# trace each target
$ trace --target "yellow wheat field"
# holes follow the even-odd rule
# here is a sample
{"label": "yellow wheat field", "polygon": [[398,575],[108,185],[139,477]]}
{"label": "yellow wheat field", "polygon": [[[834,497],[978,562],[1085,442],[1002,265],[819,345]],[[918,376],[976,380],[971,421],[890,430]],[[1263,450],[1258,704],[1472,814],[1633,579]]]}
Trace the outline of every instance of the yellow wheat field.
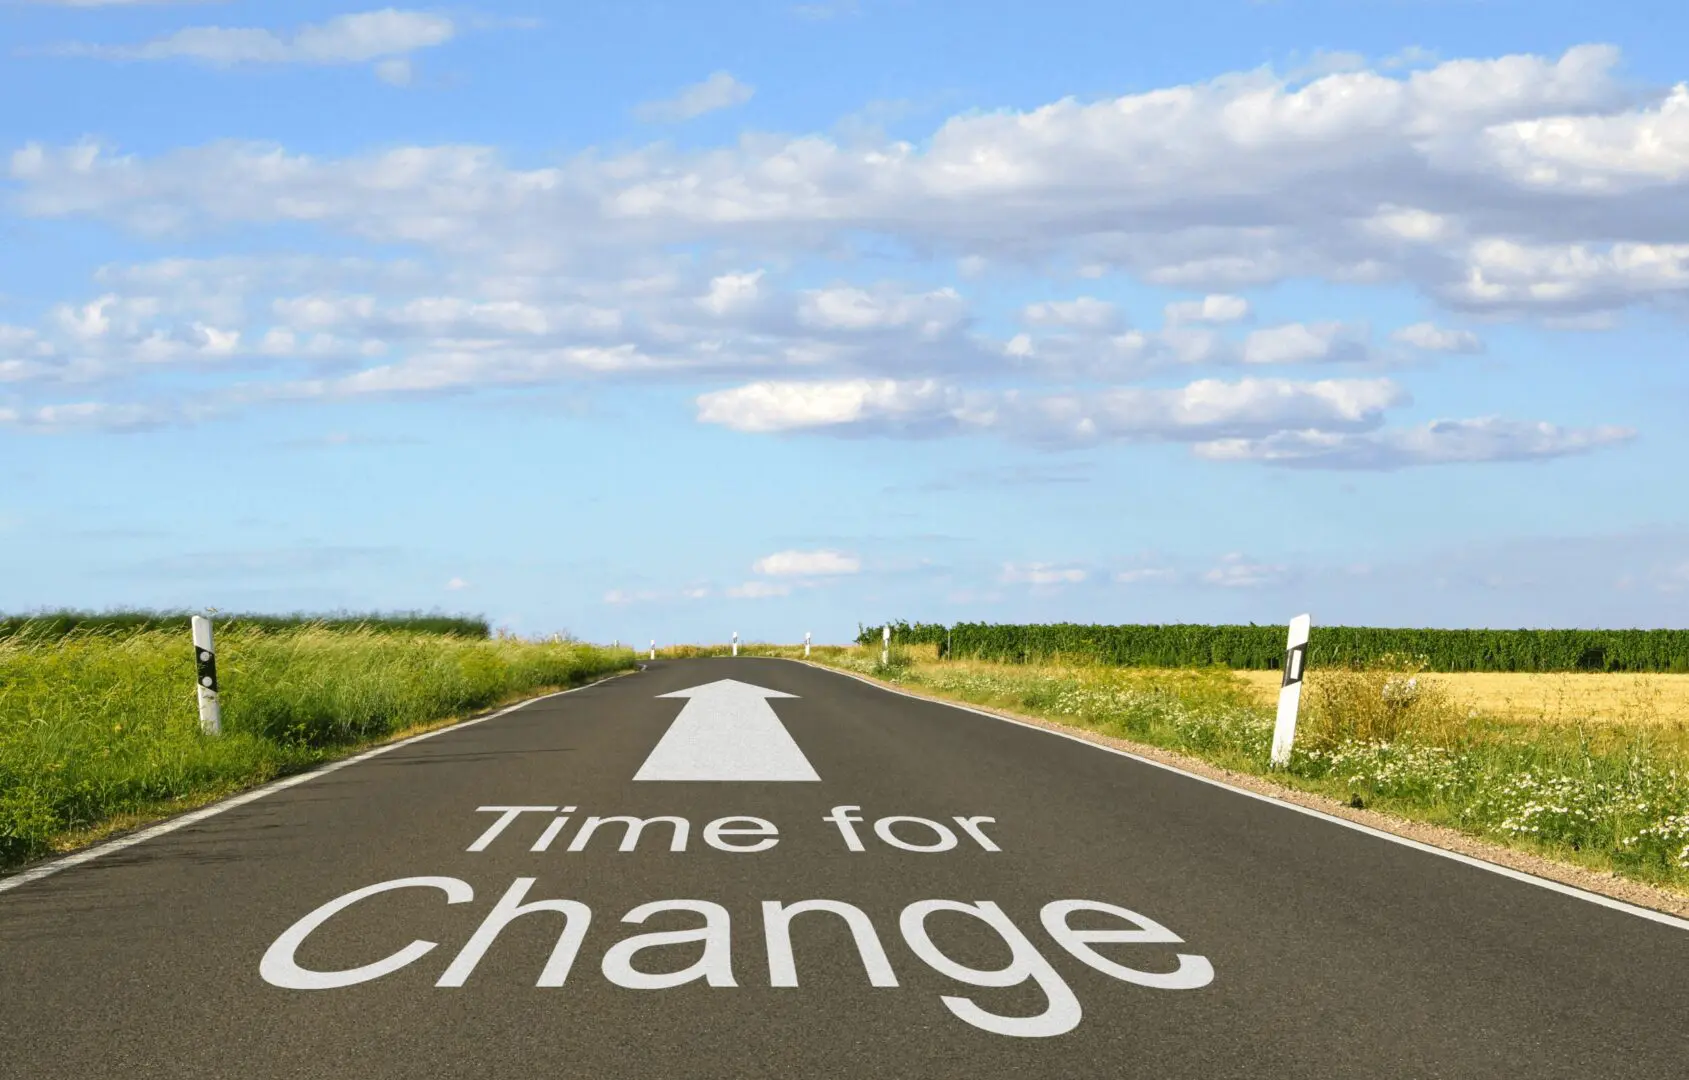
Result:
{"label": "yellow wheat field", "polygon": [[[1553,724],[1587,722],[1667,725],[1681,729],[1689,725],[1689,675],[1655,674],[1557,673],[1426,673],[1418,678],[1442,686],[1457,704],[1496,719]],[[1236,671],[1265,704],[1276,698],[1281,678],[1277,671]],[[1309,672],[1310,681],[1318,679],[1318,671]]]}

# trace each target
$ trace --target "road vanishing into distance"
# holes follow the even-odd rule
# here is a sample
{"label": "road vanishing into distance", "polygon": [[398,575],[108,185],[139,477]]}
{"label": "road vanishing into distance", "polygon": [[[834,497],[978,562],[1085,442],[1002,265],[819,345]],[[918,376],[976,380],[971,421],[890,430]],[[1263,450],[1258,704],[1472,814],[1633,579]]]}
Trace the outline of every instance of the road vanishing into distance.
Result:
{"label": "road vanishing into distance", "polygon": [[0,1072],[9,1078],[862,1077],[1668,1078],[1689,1075],[1689,932],[1678,921],[1643,916],[1426,851],[1043,730],[905,696],[796,662],[747,658],[671,661],[356,759],[52,874],[0,880]]}

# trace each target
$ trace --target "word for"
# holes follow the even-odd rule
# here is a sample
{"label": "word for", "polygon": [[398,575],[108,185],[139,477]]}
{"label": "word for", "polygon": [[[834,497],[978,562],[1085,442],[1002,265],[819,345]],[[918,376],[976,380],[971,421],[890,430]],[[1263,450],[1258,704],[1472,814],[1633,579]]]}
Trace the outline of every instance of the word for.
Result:
{"label": "word for", "polygon": [[[897,924],[912,955],[941,975],[973,988],[1008,988],[1032,982],[1044,993],[1045,1009],[1033,1016],[1007,1016],[992,1012],[965,995],[944,995],[939,999],[953,1015],[976,1028],[1008,1037],[1051,1037],[1074,1030],[1083,1016],[1080,1002],[1054,966],[996,903],[931,899],[906,905]],[[732,964],[731,917],[725,907],[705,900],[681,899],[641,903],[620,919],[635,925],[666,912],[687,912],[703,917],[702,927],[636,934],[613,943],[603,955],[600,971],[611,984],[632,990],[658,990],[700,981],[711,987],[738,987]],[[1087,966],[1128,984],[1159,990],[1193,990],[1210,984],[1214,975],[1210,962],[1200,955],[1176,953],[1174,970],[1145,970],[1102,955],[1094,945],[1176,945],[1183,940],[1161,924],[1124,907],[1086,900],[1059,900],[1043,905],[1038,920],[1056,945]],[[419,961],[439,944],[418,939],[380,961],[342,970],[322,971],[301,967],[295,956],[312,933],[350,906],[399,889],[436,889],[450,906],[474,901],[475,890],[464,880],[442,876],[419,876],[386,881],[347,893],[315,909],[284,932],[263,955],[259,970],[264,981],[287,990],[321,990],[347,987],[382,978]],[[544,913],[562,919],[562,931],[535,984],[539,987],[563,987],[570,974],[594,917],[587,904],[573,899],[526,899],[536,878],[516,878],[434,982],[440,988],[463,988],[500,934],[515,920]],[[797,917],[824,915],[842,919],[852,936],[870,986],[895,989],[900,983],[870,916],[852,904],[824,899],[794,902],[764,901],[761,906],[770,987],[798,987],[799,977],[790,928]],[[927,920],[941,912],[975,920],[999,935],[1011,958],[998,969],[974,969],[946,955],[931,939]],[[658,974],[635,966],[634,958],[675,946],[702,947],[694,963]],[[1095,929],[1099,914],[1119,921],[1119,927]],[[1069,924],[1075,913],[1085,914],[1083,930]]]}
{"label": "word for", "polygon": [[[917,816],[889,816],[875,820],[871,832],[888,846],[910,852],[933,853],[950,851],[960,846],[959,832],[988,853],[1001,851],[982,828],[996,821],[991,816],[954,817],[955,829],[943,822]],[[685,852],[691,833],[691,823],[684,817],[664,815],[649,817],[588,815],[578,827],[565,848],[572,853],[586,850],[594,835],[607,824],[623,827],[618,851],[635,851],[646,828],[659,823],[669,826],[669,851]],[[577,806],[502,805],[477,807],[478,812],[499,814],[468,848],[469,852],[484,852],[524,814],[555,814],[527,849],[533,852],[547,852],[562,837]],[[778,826],[759,817],[731,816],[709,821],[701,832],[707,846],[724,852],[749,853],[765,851],[779,843]],[[822,820],[837,827],[847,851],[863,852],[867,849],[857,826],[866,819],[853,813],[860,806],[837,806]]]}

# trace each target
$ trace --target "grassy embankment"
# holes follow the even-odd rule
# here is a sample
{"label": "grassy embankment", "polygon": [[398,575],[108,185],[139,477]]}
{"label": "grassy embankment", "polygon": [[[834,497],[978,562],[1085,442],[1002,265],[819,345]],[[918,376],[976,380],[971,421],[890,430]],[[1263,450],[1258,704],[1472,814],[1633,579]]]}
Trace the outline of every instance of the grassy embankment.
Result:
{"label": "grassy embankment", "polygon": [[510,701],[633,667],[633,653],[570,643],[541,643],[372,625],[339,629],[310,625],[278,629],[236,623],[218,633],[218,660],[224,735],[209,738],[198,731],[192,650],[181,630],[114,629],[32,633],[27,630],[0,637],[0,868],[78,845],[108,832],[199,804],[406,733],[451,721]]}
{"label": "grassy embankment", "polygon": [[[1364,669],[1313,671],[1305,686],[1296,752],[1288,770],[1271,771],[1268,760],[1278,673],[1234,672],[1221,668],[1152,669],[1085,665],[1024,665],[937,658],[934,646],[894,647],[891,665],[880,665],[878,647],[816,647],[815,661],[875,676],[932,695],[1034,716],[1197,757],[1215,765],[1404,818],[1436,824],[1557,860],[1689,891],[1689,708],[1689,675],[1426,675],[1416,669],[1381,662]],[[802,647],[745,645],[741,655],[802,656]],[[720,656],[726,650],[711,647],[697,653]]]}

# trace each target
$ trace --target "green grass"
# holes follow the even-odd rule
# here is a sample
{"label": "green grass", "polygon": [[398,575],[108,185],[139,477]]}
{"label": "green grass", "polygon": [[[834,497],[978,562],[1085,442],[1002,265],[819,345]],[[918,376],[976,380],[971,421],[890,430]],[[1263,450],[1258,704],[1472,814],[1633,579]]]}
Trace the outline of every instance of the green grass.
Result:
{"label": "green grass", "polygon": [[1655,724],[1549,725],[1485,717],[1461,711],[1432,686],[1419,684],[1416,670],[1382,666],[1323,673],[1315,693],[1306,693],[1295,752],[1288,770],[1272,770],[1268,758],[1274,719],[1239,678],[1222,668],[1154,670],[1090,666],[1036,666],[935,660],[932,648],[894,648],[890,665],[881,665],[878,645],[862,648],[816,649],[814,659],[955,700],[1032,715],[1148,745],[1179,751],[1235,771],[1270,777],[1280,784],[1414,820],[1437,824],[1551,858],[1682,890],[1689,889],[1689,750],[1681,734]]}
{"label": "green grass", "polygon": [[237,623],[218,632],[218,660],[224,735],[210,738],[199,732],[191,647],[181,631],[133,629],[0,639],[0,867],[48,854],[71,837],[117,819],[141,818],[300,770],[413,727],[462,716],[544,690],[564,687],[633,666],[633,653],[566,642],[551,644],[365,627],[341,630],[317,625],[278,630]]}
{"label": "green grass", "polygon": [[[342,612],[321,614],[304,613],[276,614],[217,613],[216,620],[220,628],[294,629],[306,626],[338,630],[362,629],[407,633],[421,633],[485,639],[492,633],[485,617],[414,612],[362,613]],[[177,611],[124,610],[99,612],[66,609],[25,614],[0,615],[0,639],[15,637],[54,638],[77,632],[128,633],[161,630],[188,631],[193,612]]]}

